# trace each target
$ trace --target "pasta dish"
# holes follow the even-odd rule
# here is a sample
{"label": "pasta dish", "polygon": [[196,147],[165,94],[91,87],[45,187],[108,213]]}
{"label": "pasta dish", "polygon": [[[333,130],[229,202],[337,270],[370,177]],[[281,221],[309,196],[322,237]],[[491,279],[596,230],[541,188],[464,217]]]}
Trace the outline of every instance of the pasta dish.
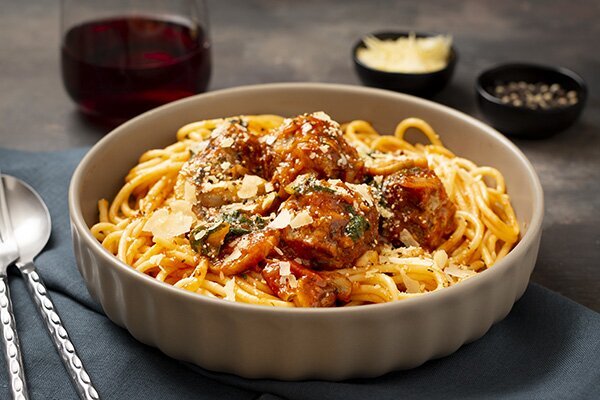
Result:
{"label": "pasta dish", "polygon": [[[381,135],[367,121],[355,120],[341,125],[321,111],[289,118],[271,115],[240,116],[192,122],[177,131],[177,142],[163,149],[148,150],[130,171],[113,201],[99,200],[99,221],[90,230],[108,251],[133,268],[156,279],[199,294],[237,302],[286,307],[322,307],[359,305],[395,301],[449,287],[493,266],[511,250],[519,238],[519,227],[500,171],[454,155],[426,121],[412,117],[399,122],[393,135]],[[421,131],[427,143],[411,143],[403,137],[410,128]]]}

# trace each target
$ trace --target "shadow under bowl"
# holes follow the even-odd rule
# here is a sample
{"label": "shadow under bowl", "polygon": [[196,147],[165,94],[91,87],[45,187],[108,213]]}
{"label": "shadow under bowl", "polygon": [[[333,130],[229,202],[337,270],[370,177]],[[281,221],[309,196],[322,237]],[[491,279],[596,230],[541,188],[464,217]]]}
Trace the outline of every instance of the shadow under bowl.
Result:
{"label": "shadow under bowl", "polygon": [[[357,55],[358,50],[366,47],[362,37],[354,46],[352,50],[352,57],[356,71],[362,83],[368,86],[391,90],[427,98],[431,97],[445,88],[451,79],[458,59],[458,55],[454,46],[451,47],[449,58],[445,68],[437,71],[426,73],[409,73],[389,72],[371,68],[360,61]],[[408,37],[411,32],[380,32],[371,34],[371,35],[379,39],[384,40],[397,39],[401,37]],[[427,33],[415,33],[416,38],[421,38],[437,36],[437,34]]]}
{"label": "shadow under bowl", "polygon": [[[476,82],[476,88],[479,107],[484,117],[497,129],[506,135],[527,138],[544,138],[564,130],[572,125],[580,115],[585,105],[587,97],[587,88],[583,79],[576,73],[566,68],[520,63],[511,63],[497,66],[487,70],[480,74]],[[521,81],[533,83],[559,84],[566,91],[576,91],[578,98],[577,103],[561,107],[545,109],[533,109],[502,103],[501,99],[493,94],[493,89],[497,84]]]}

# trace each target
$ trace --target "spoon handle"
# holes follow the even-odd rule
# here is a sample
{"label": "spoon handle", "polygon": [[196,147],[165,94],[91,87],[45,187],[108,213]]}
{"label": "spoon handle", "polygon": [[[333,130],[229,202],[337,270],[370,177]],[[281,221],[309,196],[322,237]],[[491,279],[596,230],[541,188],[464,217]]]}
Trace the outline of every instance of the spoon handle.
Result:
{"label": "spoon handle", "polygon": [[3,273],[0,280],[0,318],[2,329],[2,337],[4,345],[4,354],[10,382],[10,386],[12,398],[16,400],[29,400],[25,379],[24,368],[19,343],[9,290],[7,275]]}
{"label": "spoon handle", "polygon": [[18,264],[27,284],[28,291],[36,303],[37,308],[45,323],[46,328],[68,372],[74,387],[77,393],[82,400],[99,400],[99,395],[95,388],[78,355],[59,316],[42,280],[37,271],[32,261],[24,264]]}

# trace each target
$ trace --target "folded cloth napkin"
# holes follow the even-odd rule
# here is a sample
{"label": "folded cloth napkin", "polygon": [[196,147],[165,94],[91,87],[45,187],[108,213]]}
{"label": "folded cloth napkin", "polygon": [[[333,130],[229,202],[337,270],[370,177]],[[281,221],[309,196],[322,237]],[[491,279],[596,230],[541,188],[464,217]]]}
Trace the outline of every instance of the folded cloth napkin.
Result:
{"label": "folded cloth napkin", "polygon": [[[357,379],[340,382],[317,381],[285,382],[270,380],[252,380],[210,371],[173,360],[155,349],[139,343],[124,330],[111,323],[103,313],[100,306],[91,299],[77,270],[72,251],[68,218],[67,189],[73,170],[87,149],[47,153],[31,153],[0,149],[0,167],[3,172],[25,180],[39,191],[50,209],[53,225],[51,241],[37,260],[37,265],[76,347],[102,398],[109,399],[301,399],[428,399],[432,398],[455,399],[600,399],[600,314],[586,308],[533,283],[507,317],[491,329],[482,339],[464,346],[451,356],[428,362],[422,366],[408,371],[399,371],[374,379]],[[31,399],[76,399],[67,375],[17,272],[13,270],[9,278]],[[4,364],[0,362],[0,399],[9,399],[7,376]]]}

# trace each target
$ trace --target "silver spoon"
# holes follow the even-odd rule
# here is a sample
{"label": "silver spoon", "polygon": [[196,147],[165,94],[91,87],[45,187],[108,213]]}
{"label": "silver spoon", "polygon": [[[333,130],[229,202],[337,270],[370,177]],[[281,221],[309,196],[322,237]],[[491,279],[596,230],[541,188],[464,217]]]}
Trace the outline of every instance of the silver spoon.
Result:
{"label": "silver spoon", "polygon": [[81,399],[90,400],[97,400],[99,396],[90,379],[58,315],[41,278],[38,273],[33,261],[46,245],[51,233],[51,223],[49,211],[41,198],[29,185],[18,179],[4,174],[5,192],[15,237],[19,250],[19,257],[16,264],[24,278],[29,292],[34,300],[38,310],[44,321],[47,330],[68,372],[74,387]]}

